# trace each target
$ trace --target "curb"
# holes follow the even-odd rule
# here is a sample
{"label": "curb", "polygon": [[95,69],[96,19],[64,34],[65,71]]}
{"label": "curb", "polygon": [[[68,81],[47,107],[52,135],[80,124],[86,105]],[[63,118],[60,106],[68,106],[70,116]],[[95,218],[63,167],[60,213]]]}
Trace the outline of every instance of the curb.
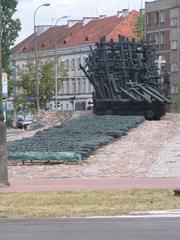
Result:
{"label": "curb", "polygon": [[163,216],[167,215],[171,216],[175,215],[176,217],[177,215],[180,216],[180,209],[174,209],[172,210],[161,210],[153,211],[137,212],[131,212],[130,215],[135,216]]}

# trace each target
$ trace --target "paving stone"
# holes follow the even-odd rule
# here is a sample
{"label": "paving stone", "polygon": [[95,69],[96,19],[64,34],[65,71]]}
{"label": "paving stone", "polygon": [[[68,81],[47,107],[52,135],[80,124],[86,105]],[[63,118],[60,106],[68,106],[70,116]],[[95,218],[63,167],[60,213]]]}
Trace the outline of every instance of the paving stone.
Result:
{"label": "paving stone", "polygon": [[[169,170],[169,176],[174,177],[179,176],[180,169],[178,164],[180,161],[179,154],[180,156],[180,151],[178,148],[180,141],[179,137],[180,133],[180,114],[168,114],[160,121],[146,121],[137,128],[130,131],[127,136],[125,136],[117,140],[110,144],[99,149],[85,161],[79,165],[57,165],[49,166],[51,165],[17,166],[9,166],[9,173],[10,179],[17,179],[21,180],[26,179],[49,179],[53,178],[57,179],[76,178],[82,179],[91,178],[107,178],[109,177],[114,178],[131,177],[135,178],[150,177],[148,178],[157,177],[166,177]],[[174,154],[170,157],[166,157],[167,164],[171,165],[174,162],[179,167],[167,168],[166,162],[161,162],[159,156],[162,151],[166,151],[167,147],[170,148],[171,144],[177,146],[171,150]],[[159,166],[160,171],[153,166]]]}

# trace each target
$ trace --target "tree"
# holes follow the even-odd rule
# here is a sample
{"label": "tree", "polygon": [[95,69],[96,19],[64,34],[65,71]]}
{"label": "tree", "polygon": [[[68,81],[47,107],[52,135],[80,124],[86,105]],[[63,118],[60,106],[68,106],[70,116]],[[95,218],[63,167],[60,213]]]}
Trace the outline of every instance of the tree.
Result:
{"label": "tree", "polygon": [[7,157],[7,153],[6,136],[6,131],[3,120],[4,120],[2,109],[2,97],[3,99],[2,92],[2,0],[0,0],[0,186],[8,185],[8,179],[7,162],[8,162]]}
{"label": "tree", "polygon": [[9,80],[8,78],[8,96],[12,96],[15,84],[14,79],[13,81],[11,77]]}
{"label": "tree", "polygon": [[16,9],[18,2],[17,0],[1,0],[2,12],[2,66],[4,70],[6,73],[10,73],[9,63],[10,59],[10,49],[13,45],[15,41],[18,36],[18,34],[21,29],[21,24],[19,19],[12,19],[12,17],[16,11]]}
{"label": "tree", "polygon": [[[21,73],[20,79],[17,82],[18,94],[16,104],[16,108],[18,112],[21,108],[26,108],[32,111],[36,110],[36,103],[34,98],[36,95],[36,87],[34,78],[35,74],[35,68],[34,64],[29,62],[26,66],[25,70]],[[54,69],[53,62],[51,61],[47,61],[43,63],[42,62],[39,68],[39,90],[40,108],[44,109],[46,108],[46,104],[52,99],[54,92]]]}
{"label": "tree", "polygon": [[51,100],[54,94],[54,70],[53,72],[54,66],[53,66],[54,64],[51,60],[50,62],[46,62],[42,67],[41,71],[40,84],[40,108],[44,109],[46,108],[46,104]]}
{"label": "tree", "polygon": [[35,91],[35,87],[34,74],[35,70],[33,65],[32,63],[28,63],[25,70],[22,72],[20,78],[17,82],[17,86],[18,94],[16,100],[15,107],[17,111],[20,111],[22,109],[27,108],[30,110],[34,110],[35,108],[35,101],[30,101],[30,97],[31,98],[34,96],[36,96]]}
{"label": "tree", "polygon": [[139,40],[144,38],[145,36],[145,16],[144,14],[140,14],[137,19],[136,23],[135,24],[135,28],[136,38],[139,39]]}

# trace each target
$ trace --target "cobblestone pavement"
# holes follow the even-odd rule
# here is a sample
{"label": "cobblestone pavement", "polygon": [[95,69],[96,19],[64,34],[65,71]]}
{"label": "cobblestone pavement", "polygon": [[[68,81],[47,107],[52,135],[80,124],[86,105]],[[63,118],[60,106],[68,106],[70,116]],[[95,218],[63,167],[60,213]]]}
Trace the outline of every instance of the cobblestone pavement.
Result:
{"label": "cobblestone pavement", "polygon": [[[92,155],[88,159],[77,165],[41,165],[9,166],[9,175],[10,181],[21,180],[43,180],[50,179],[55,180],[67,178],[83,179],[96,178],[130,178],[135,177],[139,178],[150,177],[180,177],[180,149],[178,149],[180,142],[180,118],[180,114],[168,114],[160,121],[146,121],[137,128],[130,131],[128,135],[121,138],[106,146],[99,149]],[[169,153],[167,155],[167,148]]]}
{"label": "cobblestone pavement", "polygon": [[165,143],[162,148],[161,148],[158,156],[156,160],[152,165],[148,171],[146,175],[146,176],[155,177],[165,177],[163,176],[170,177],[180,177],[180,136],[178,136],[174,138],[169,142]]}

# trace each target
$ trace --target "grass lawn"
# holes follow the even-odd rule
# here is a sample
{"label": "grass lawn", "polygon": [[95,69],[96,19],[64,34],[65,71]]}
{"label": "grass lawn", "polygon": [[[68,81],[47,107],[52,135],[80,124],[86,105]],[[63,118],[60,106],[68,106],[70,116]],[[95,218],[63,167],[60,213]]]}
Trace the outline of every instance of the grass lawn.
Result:
{"label": "grass lawn", "polygon": [[105,191],[62,192],[26,193],[0,193],[0,218],[40,218],[64,217],[93,216],[112,216],[126,214],[136,211],[163,210],[168,209],[168,210],[180,208],[180,197],[175,197],[173,192],[169,190],[109,190]]}

